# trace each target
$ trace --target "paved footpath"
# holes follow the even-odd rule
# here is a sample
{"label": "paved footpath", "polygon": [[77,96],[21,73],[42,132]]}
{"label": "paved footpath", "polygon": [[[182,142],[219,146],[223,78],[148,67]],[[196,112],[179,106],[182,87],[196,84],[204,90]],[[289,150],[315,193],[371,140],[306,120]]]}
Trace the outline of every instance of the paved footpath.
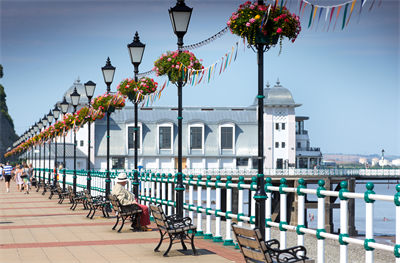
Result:
{"label": "paved footpath", "polygon": [[3,180],[0,184],[0,263],[17,262],[97,262],[225,262],[245,262],[242,255],[231,247],[225,247],[219,244],[199,238],[195,239],[196,248],[199,252],[199,256],[193,256],[188,244],[188,251],[183,251],[180,244],[173,245],[168,257],[162,257],[163,252],[167,249],[169,240],[165,240],[158,253],[153,251],[158,243],[160,235],[153,222],[150,227],[154,230],[150,232],[134,232],[129,229],[130,225],[126,224],[120,234],[111,229],[117,218],[106,219],[101,217],[102,213],[97,211],[93,219],[86,218],[87,210],[83,210],[81,203],[74,211],[70,210],[69,200],[65,200],[63,205],[58,204],[58,198],[48,199],[49,193],[43,196],[41,190],[38,194],[34,188],[29,194],[17,192],[15,182],[11,182],[10,192],[6,193],[5,184]]}

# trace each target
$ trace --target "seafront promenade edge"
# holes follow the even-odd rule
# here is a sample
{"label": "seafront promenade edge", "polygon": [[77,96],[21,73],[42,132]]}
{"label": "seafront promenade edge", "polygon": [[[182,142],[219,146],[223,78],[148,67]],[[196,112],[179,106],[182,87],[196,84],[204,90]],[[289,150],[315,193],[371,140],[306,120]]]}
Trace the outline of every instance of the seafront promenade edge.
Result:
{"label": "seafront promenade edge", "polygon": [[41,192],[37,193],[34,188],[29,194],[17,192],[15,182],[11,182],[10,192],[6,193],[4,180],[0,184],[0,263],[15,262],[145,262],[245,262],[239,251],[199,238],[194,241],[200,256],[191,256],[191,250],[183,251],[178,243],[173,246],[167,258],[162,256],[168,245],[168,240],[164,241],[159,253],[153,251],[158,243],[160,235],[153,222],[150,227],[154,230],[149,232],[132,232],[129,228],[129,224],[125,225],[121,233],[111,230],[115,222],[115,217],[108,219],[100,217],[101,212],[96,214],[92,220],[86,218],[87,211],[83,209],[81,205],[74,211],[69,209],[70,205],[68,200],[60,205],[56,196],[49,200],[49,193],[43,196]]}

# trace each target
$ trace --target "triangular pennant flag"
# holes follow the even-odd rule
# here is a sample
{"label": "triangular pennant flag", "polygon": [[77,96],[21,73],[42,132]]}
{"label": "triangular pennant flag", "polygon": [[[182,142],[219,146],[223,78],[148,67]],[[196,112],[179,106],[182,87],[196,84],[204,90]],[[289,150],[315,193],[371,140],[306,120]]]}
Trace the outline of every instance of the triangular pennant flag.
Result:
{"label": "triangular pennant flag", "polygon": [[312,30],[313,26],[313,25],[315,21],[315,16],[318,9],[318,6],[316,6],[314,10],[313,20],[311,28]]}
{"label": "triangular pennant flag", "polygon": [[373,1],[369,10],[370,12],[374,4],[375,0],[373,0]]}
{"label": "triangular pennant flag", "polygon": [[346,27],[347,26],[350,20],[353,10],[355,4],[357,0],[354,0],[351,7],[350,14],[346,23]]}
{"label": "triangular pennant flag", "polygon": [[232,47],[230,61],[229,59],[229,64],[230,66],[231,62],[233,55],[234,47]]}
{"label": "triangular pennant flag", "polygon": [[301,16],[302,17],[303,17],[304,11],[307,4],[307,2],[305,2]]}
{"label": "triangular pennant flag", "polygon": [[310,14],[309,22],[308,27],[309,28],[311,24],[313,12],[314,10],[314,5],[311,5],[312,7]]}
{"label": "triangular pennant flag", "polygon": [[238,41],[236,44],[236,49],[234,61],[236,60],[237,55],[239,47],[240,46],[238,46],[240,42]]}
{"label": "triangular pennant flag", "polygon": [[334,31],[336,26],[339,14],[342,6],[339,6],[337,10],[337,15],[335,23],[333,30]]}
{"label": "triangular pennant flag", "polygon": [[342,29],[342,31],[345,25],[347,11],[349,3],[347,3],[345,7],[344,15],[343,18]]}
{"label": "triangular pennant flag", "polygon": [[317,24],[316,31],[317,31],[320,20],[324,7],[321,7],[320,10],[319,16]]}
{"label": "triangular pennant flag", "polygon": [[213,79],[215,79],[215,74],[217,70],[218,62],[216,62],[215,65],[215,69],[213,73]]}
{"label": "triangular pennant flag", "polygon": [[335,8],[334,6],[331,11],[330,19],[327,31],[328,33],[329,30],[332,18]]}
{"label": "triangular pennant flag", "polygon": [[359,15],[357,22],[358,25],[359,19],[360,19],[363,6],[366,1],[367,0],[362,0],[361,2],[361,6],[359,11],[356,16]]}
{"label": "triangular pennant flag", "polygon": [[380,0],[379,4],[378,5],[379,8],[382,2],[382,0]]}
{"label": "triangular pennant flag", "polygon": [[273,11],[277,10],[276,9],[277,4],[279,0],[275,0],[275,5],[274,3]]}
{"label": "triangular pennant flag", "polygon": [[283,0],[281,0],[280,10],[279,14],[283,13],[282,12],[283,6]]}
{"label": "triangular pennant flag", "polygon": [[327,21],[327,20],[329,13],[330,8],[328,6],[326,10],[326,15],[325,20],[324,27],[322,31],[324,31]]}
{"label": "triangular pennant flag", "polygon": [[221,66],[220,70],[219,75],[221,74],[223,65],[224,63],[223,64],[224,58],[223,56],[222,58]]}
{"label": "triangular pennant flag", "polygon": [[303,0],[301,0],[300,4],[299,13],[300,14],[303,2]]}

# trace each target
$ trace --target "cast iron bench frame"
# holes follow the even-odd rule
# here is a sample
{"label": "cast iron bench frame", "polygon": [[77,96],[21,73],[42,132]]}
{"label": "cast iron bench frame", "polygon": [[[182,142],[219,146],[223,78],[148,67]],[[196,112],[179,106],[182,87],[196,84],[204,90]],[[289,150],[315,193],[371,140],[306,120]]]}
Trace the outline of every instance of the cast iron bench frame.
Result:
{"label": "cast iron bench frame", "polygon": [[[100,195],[96,196],[93,197],[90,192],[89,190],[85,189],[82,191],[85,193],[86,203],[87,206],[90,210],[87,216],[85,217],[92,219],[96,211],[97,210],[101,210],[103,214],[103,217],[108,218],[110,217],[107,211],[106,206],[108,204],[110,204],[110,201],[106,200],[105,197]],[[93,209],[93,213],[90,217],[90,215]]]}
{"label": "cast iron bench frame", "polygon": [[155,253],[160,251],[158,250],[162,243],[164,239],[167,239],[168,237],[163,238],[167,233],[170,239],[170,243],[168,248],[163,255],[165,258],[168,254],[175,240],[179,240],[182,246],[183,250],[188,250],[184,242],[184,239],[189,238],[192,247],[193,255],[199,255],[194,245],[194,239],[197,229],[192,223],[191,217],[180,218],[179,215],[175,214],[168,216],[165,215],[161,205],[150,204],[150,210],[152,211],[153,217],[158,228],[160,233],[160,240],[158,246],[154,249]]}
{"label": "cast iron bench frame", "polygon": [[122,206],[116,196],[112,194],[109,194],[109,200],[111,203],[112,207],[115,212],[117,219],[116,223],[115,224],[112,229],[112,230],[116,230],[115,229],[118,224],[120,219],[122,219],[122,224],[120,228],[119,228],[117,232],[120,233],[120,232],[123,227],[125,223],[125,220],[129,218],[133,222],[131,226],[134,227],[135,223],[134,223],[136,220],[138,227],[138,231],[143,231],[140,224],[140,221],[143,211],[137,204],[133,204]]}
{"label": "cast iron bench frame", "polygon": [[246,262],[262,262],[273,263],[277,262],[280,263],[297,262],[301,261],[304,263],[315,263],[314,259],[309,259],[306,255],[307,252],[305,246],[297,246],[285,249],[280,249],[280,244],[278,240],[274,239],[264,241],[260,231],[257,227],[253,229],[237,226],[236,223],[232,223],[231,226],[241,251],[243,255]]}

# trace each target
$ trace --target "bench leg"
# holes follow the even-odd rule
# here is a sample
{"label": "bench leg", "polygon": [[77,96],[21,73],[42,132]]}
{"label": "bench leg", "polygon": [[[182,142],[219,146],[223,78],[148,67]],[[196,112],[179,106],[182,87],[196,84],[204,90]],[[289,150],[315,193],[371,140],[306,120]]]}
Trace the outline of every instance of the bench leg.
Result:
{"label": "bench leg", "polygon": [[[105,218],[107,217],[105,211],[105,209],[101,204],[100,209],[102,211],[104,219]],[[107,214],[108,216],[108,213]]]}
{"label": "bench leg", "polygon": [[119,232],[119,234],[122,229],[124,225],[126,218],[125,219],[122,215],[121,217],[122,221],[122,225],[121,226],[117,232]]}
{"label": "bench leg", "polygon": [[173,242],[172,234],[171,236],[169,233],[170,242],[169,246],[165,253],[162,255],[165,257],[167,257],[170,250],[172,246]]}
{"label": "bench leg", "polygon": [[193,253],[193,255],[197,256],[198,254],[197,250],[195,249],[194,242],[194,238],[197,231],[196,230],[192,230],[192,233],[190,238],[191,240],[191,245]]}
{"label": "bench leg", "polygon": [[180,233],[180,239],[183,250],[186,251],[187,249],[186,244],[185,246],[184,240],[183,240],[185,236],[183,232],[181,235]]}
{"label": "bench leg", "polygon": [[93,213],[90,218],[91,219],[92,219],[96,211],[96,207],[93,207]]}
{"label": "bench leg", "polygon": [[89,212],[86,217],[89,218],[90,213],[91,215],[92,210],[91,206]]}
{"label": "bench leg", "polygon": [[117,220],[113,228],[112,227],[112,231],[113,229],[114,231],[119,222],[119,218],[121,217],[117,216]]}
{"label": "bench leg", "polygon": [[154,252],[159,252],[159,250],[158,250],[162,243],[164,237],[165,233],[164,234],[164,235],[163,235],[161,230],[159,228],[160,236],[161,236],[160,239],[159,243],[155,249],[154,248]]}
{"label": "bench leg", "polygon": [[71,209],[72,209],[74,205],[75,205],[73,201],[72,200],[72,204],[70,208]]}
{"label": "bench leg", "polygon": [[75,200],[74,206],[72,210],[74,211],[77,206],[78,202],[76,201]]}

